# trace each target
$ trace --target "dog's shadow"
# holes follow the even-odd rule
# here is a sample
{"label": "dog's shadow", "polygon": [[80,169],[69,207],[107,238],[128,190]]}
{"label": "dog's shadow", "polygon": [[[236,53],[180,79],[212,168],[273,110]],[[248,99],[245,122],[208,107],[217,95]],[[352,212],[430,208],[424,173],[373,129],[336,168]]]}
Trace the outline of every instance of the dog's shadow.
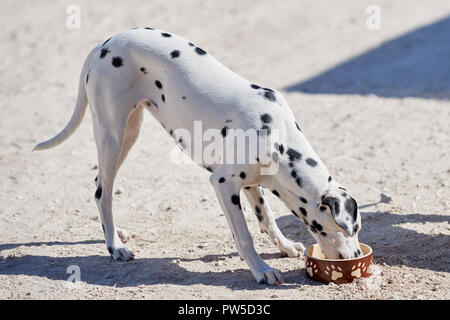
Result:
{"label": "dog's shadow", "polygon": [[[184,259],[177,257],[149,258],[140,258],[127,262],[112,261],[107,255],[96,255],[61,257],[26,255],[18,257],[13,256],[0,260],[0,275],[21,275],[36,276],[56,280],[68,280],[74,272],[69,266],[77,266],[80,271],[80,280],[93,285],[124,287],[136,287],[142,285],[173,284],[186,286],[200,284],[211,286],[223,286],[235,290],[262,290],[264,286],[257,284],[248,269],[240,269],[221,271],[192,271],[188,263],[200,260],[206,263],[224,258],[236,257],[236,253],[228,254],[206,255],[200,258]],[[405,265],[409,267],[450,273],[450,254],[449,250],[450,236],[440,233],[433,235],[417,232],[398,225],[405,223],[413,224],[431,222],[447,222],[449,217],[432,214],[394,214],[387,212],[362,212],[363,228],[359,235],[360,241],[368,244],[374,249],[374,262],[390,265]],[[301,222],[290,214],[277,219],[277,223],[284,234],[290,239],[303,242],[307,246],[312,244],[312,239]],[[303,284],[320,285],[307,279],[303,267],[293,271],[283,272],[284,285],[277,288],[281,290],[296,288]],[[37,242],[0,245],[0,251],[13,249],[20,246],[61,245],[88,245],[104,243],[103,239],[73,242]],[[280,259],[280,254],[260,254],[270,264],[270,259]]]}
{"label": "dog's shadow", "polygon": [[[237,253],[222,255],[208,255],[194,259],[184,259],[176,257],[152,258],[139,258],[126,262],[114,261],[108,256],[93,255],[83,256],[57,257],[34,255],[26,255],[18,257],[9,257],[0,261],[0,275],[21,275],[36,276],[56,280],[67,280],[74,279],[75,270],[79,270],[79,280],[94,285],[122,287],[136,287],[142,285],[171,284],[186,286],[201,284],[211,286],[224,286],[234,290],[262,290],[266,285],[257,284],[248,269],[239,269],[223,271],[208,271],[204,272],[188,270],[185,266],[191,262],[196,261],[210,262],[223,258],[236,257]],[[302,269],[291,271],[283,272],[284,285],[277,287],[281,289],[290,289],[295,288],[306,282],[313,284],[305,275]],[[0,251],[20,246],[61,245],[72,245],[105,243],[101,239],[75,242],[45,242],[10,244],[0,245]],[[263,259],[267,260],[280,258],[280,254],[262,254]]]}

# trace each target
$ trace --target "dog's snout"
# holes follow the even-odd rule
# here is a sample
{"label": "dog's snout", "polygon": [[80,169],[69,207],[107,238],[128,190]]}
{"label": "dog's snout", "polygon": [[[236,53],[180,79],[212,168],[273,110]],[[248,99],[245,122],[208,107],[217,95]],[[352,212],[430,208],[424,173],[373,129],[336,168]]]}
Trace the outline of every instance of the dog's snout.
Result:
{"label": "dog's snout", "polygon": [[338,254],[340,259],[349,259],[358,258],[362,256],[362,253],[360,249],[355,250],[357,251],[351,252],[339,252]]}

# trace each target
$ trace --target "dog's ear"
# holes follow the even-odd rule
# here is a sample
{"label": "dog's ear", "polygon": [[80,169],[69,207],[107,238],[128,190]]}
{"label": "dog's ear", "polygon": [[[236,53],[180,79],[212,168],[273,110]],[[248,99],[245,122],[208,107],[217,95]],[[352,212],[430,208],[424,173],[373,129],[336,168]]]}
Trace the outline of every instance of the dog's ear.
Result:
{"label": "dog's ear", "polygon": [[[355,234],[355,230],[351,227],[352,221],[356,221],[356,219],[350,219],[349,215],[351,214],[347,211],[351,211],[353,216],[353,209],[357,210],[356,201],[351,198],[346,199],[344,205],[344,210],[341,210],[341,199],[331,196],[326,196],[322,198],[322,205],[327,206],[330,210],[333,218],[338,226],[342,228],[347,235],[351,237]],[[352,200],[354,201],[351,203],[346,202]]]}

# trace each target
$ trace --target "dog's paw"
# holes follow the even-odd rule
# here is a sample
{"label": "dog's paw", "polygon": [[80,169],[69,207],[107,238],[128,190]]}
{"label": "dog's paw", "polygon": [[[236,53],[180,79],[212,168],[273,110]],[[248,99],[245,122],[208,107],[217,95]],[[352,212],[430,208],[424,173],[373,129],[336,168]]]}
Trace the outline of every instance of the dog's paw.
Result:
{"label": "dog's paw", "polygon": [[126,261],[133,260],[134,258],[134,254],[127,248],[123,246],[123,247],[116,248],[108,247],[108,250],[113,260],[122,261]]}
{"label": "dog's paw", "polygon": [[258,284],[279,285],[283,283],[284,283],[284,281],[279,271],[268,266],[253,272],[253,274]]}
{"label": "dog's paw", "polygon": [[282,241],[278,242],[278,247],[282,255],[290,257],[303,257],[304,252],[306,248],[305,248],[303,244],[299,242],[292,242],[286,239],[286,241]]}

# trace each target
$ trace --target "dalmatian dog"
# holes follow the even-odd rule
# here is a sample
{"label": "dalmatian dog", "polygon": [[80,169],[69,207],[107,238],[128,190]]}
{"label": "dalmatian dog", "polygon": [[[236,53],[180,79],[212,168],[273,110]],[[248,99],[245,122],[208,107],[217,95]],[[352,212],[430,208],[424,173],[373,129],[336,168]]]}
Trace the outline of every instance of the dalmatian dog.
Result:
{"label": "dalmatian dog", "polygon": [[65,141],[80,125],[88,104],[92,114],[94,133],[98,154],[98,173],[95,196],[100,215],[108,251],[114,260],[129,260],[134,258],[133,254],[124,244],[127,236],[114,225],[112,211],[113,183],[119,168],[139,135],[144,109],[148,110],[182,149],[189,149],[184,140],[184,136],[175,134],[178,129],[193,134],[195,121],[201,121],[203,129],[218,129],[225,140],[231,129],[253,130],[267,138],[278,132],[270,162],[276,162],[278,170],[273,174],[262,174],[262,168],[267,165],[258,158],[254,162],[234,163],[198,163],[211,172],[210,179],[233,235],[239,255],[247,264],[257,282],[275,285],[283,283],[280,272],[270,267],[256,252],[241,207],[241,191],[247,198],[256,215],[262,232],[266,233],[282,253],[290,257],[300,257],[305,249],[302,244],[290,241],[281,233],[265,197],[263,187],[275,194],[306,227],[321,247],[327,258],[342,259],[358,257],[361,253],[357,236],[362,224],[356,202],[340,184],[334,180],[307,140],[286,101],[279,92],[253,83],[234,73],[197,45],[171,33],[151,28],[135,28],[115,35],[93,49],[88,56],[82,68],[76,105],[71,118],[65,128],[53,138],[37,145],[34,150],[48,149]]}

